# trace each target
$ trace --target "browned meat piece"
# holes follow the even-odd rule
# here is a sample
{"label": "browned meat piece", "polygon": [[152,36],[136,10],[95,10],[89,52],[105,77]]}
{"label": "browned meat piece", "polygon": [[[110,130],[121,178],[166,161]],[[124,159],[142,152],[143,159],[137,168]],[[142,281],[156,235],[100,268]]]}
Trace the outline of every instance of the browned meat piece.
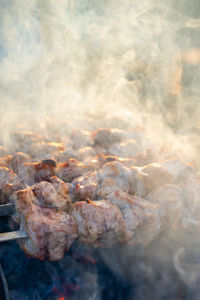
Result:
{"label": "browned meat piece", "polygon": [[24,186],[17,175],[11,170],[5,167],[0,167],[0,203],[5,203],[9,201],[9,199],[14,192],[18,190],[23,188]]}
{"label": "browned meat piece", "polygon": [[140,149],[138,145],[135,140],[134,140],[128,139],[130,140],[124,140],[123,142],[112,145],[107,151],[113,155],[120,157],[127,158],[132,158],[136,156],[140,151]]}
{"label": "browned meat piece", "polygon": [[60,151],[64,151],[64,148],[62,144],[61,143],[47,142],[39,142],[41,143],[36,143],[32,144],[31,148],[29,151],[29,153],[32,157],[37,159],[38,160],[42,160],[50,157],[53,153],[53,152]]}
{"label": "browned meat piece", "polygon": [[114,162],[105,163],[98,173],[99,175],[100,181],[100,185],[99,190],[98,192],[99,196],[103,197],[112,192],[120,189],[124,191],[128,192],[129,188],[129,185],[131,181],[131,170],[127,167],[121,163],[117,161],[113,161]]}
{"label": "browned meat piece", "polygon": [[180,196],[183,206],[182,204],[181,217],[181,225],[185,230],[190,232],[194,232],[198,235],[199,234],[200,226],[200,179],[198,178],[192,178],[182,182],[180,185]]}
{"label": "browned meat piece", "polygon": [[73,130],[71,134],[67,143],[67,145],[71,145],[74,149],[78,149],[89,146],[93,145],[93,139],[91,137],[90,133],[88,131],[80,130]]}
{"label": "browned meat piece", "polygon": [[127,192],[128,192],[129,188],[129,184],[122,178],[116,177],[106,177],[101,181],[98,192],[98,196],[102,198],[103,198],[107,195],[115,191],[121,190]]}
{"label": "browned meat piece", "polygon": [[116,192],[109,194],[107,198],[114,204],[118,206],[122,213],[124,219],[126,223],[127,230],[129,238],[132,238],[132,244],[139,244],[146,245],[150,243],[150,242],[157,237],[161,230],[161,222],[159,216],[159,210],[158,206],[147,201],[139,197],[130,195],[124,192],[120,191],[116,191]]}
{"label": "browned meat piece", "polygon": [[25,167],[24,166],[23,164],[27,162],[30,162],[31,160],[30,156],[26,154],[21,152],[16,152],[18,153],[13,154],[11,163],[11,167],[16,174],[20,174],[21,169]]}
{"label": "browned meat piece", "polygon": [[56,209],[61,210],[65,211],[69,209],[71,200],[68,195],[68,191],[63,181],[63,186],[62,184],[62,180],[60,183],[58,178],[55,177],[51,178],[53,184],[49,182],[45,181],[42,181],[32,186],[32,190],[39,203],[40,207],[58,208]]}
{"label": "browned meat piece", "polygon": [[91,200],[87,202],[83,201],[77,202],[73,204],[71,210],[71,214],[75,219],[77,223],[78,227],[79,240],[83,243],[87,244],[91,244],[94,246],[109,246],[116,242],[124,242],[128,239],[127,235],[125,222],[120,211],[118,207],[106,200],[92,202]]}
{"label": "browned meat piece", "polygon": [[94,149],[91,147],[83,147],[85,148],[81,148],[77,151],[77,155],[79,159],[79,160],[83,160],[89,157],[95,156],[95,154],[96,154]]}
{"label": "browned meat piece", "polygon": [[44,161],[33,163],[24,163],[24,167],[20,169],[20,174],[19,174],[23,181],[25,183],[29,185],[33,185],[34,183],[39,182],[45,180],[49,180],[50,178],[51,177],[55,175],[56,168],[56,164],[55,161],[51,160],[42,160]]}
{"label": "browned meat piece", "polygon": [[66,198],[68,203],[70,204],[71,201],[68,194],[69,193],[67,184],[60,179],[56,176],[54,176],[50,178],[50,181],[54,187],[56,191],[61,197]]}
{"label": "browned meat piece", "polygon": [[102,153],[101,152],[98,156],[98,159],[103,166],[105,163],[106,163],[114,161],[118,161],[118,157],[113,155],[106,155]]}
{"label": "browned meat piece", "polygon": [[8,155],[6,156],[0,157],[0,166],[2,167],[6,167],[11,168],[11,164],[13,157],[12,155]]}
{"label": "browned meat piece", "polygon": [[29,238],[24,240],[19,241],[20,246],[26,253],[26,254],[39,259],[42,260],[46,259],[51,260],[58,260],[62,258],[66,250],[68,250],[73,242],[77,237],[77,226],[75,221],[73,217],[61,211],[58,211],[52,208],[42,208],[36,205],[37,201],[30,187],[25,190],[16,192],[15,197],[16,208],[19,215],[23,210],[23,214],[21,214],[21,228],[25,230],[28,234]]}
{"label": "browned meat piece", "polygon": [[75,200],[86,200],[87,198],[94,199],[96,195],[98,188],[98,177],[97,172],[87,172],[89,173],[85,173],[81,176],[73,180],[72,183],[73,191]]}
{"label": "browned meat piece", "polygon": [[158,154],[156,153],[151,149],[147,149],[146,151],[142,152],[139,153],[134,156],[135,164],[135,166],[143,166],[149,164],[153,162],[157,162],[159,160],[158,158]]}
{"label": "browned meat piece", "polygon": [[52,154],[52,158],[57,162],[59,163],[63,163],[67,161],[68,159],[72,159],[73,158],[78,159],[78,155],[77,150],[75,150],[71,148],[68,148],[64,151],[57,151]]}
{"label": "browned meat piece", "polygon": [[167,184],[159,187],[153,191],[148,194],[147,199],[149,201],[158,205],[159,205],[159,209],[160,217],[162,221],[162,226],[165,227],[170,224],[177,224],[180,220],[180,215],[182,204],[180,192],[180,186],[172,184]]}
{"label": "browned meat piece", "polygon": [[62,180],[66,182],[70,182],[75,178],[80,176],[85,172],[85,168],[84,164],[79,162],[78,160],[74,159],[70,159],[63,163],[58,164],[58,169],[57,174],[58,172],[58,177],[62,179]]}
{"label": "browned meat piece", "polygon": [[167,183],[171,183],[173,179],[172,174],[168,173],[168,172],[165,167],[160,164],[156,163],[152,163],[143,167],[132,167],[132,182],[130,185],[129,193],[136,194],[137,196],[144,197],[150,192],[159,186]]}
{"label": "browned meat piece", "polygon": [[117,161],[128,167],[135,166],[136,164],[136,160],[131,158],[124,158],[112,155],[106,155],[102,153],[101,152],[98,156],[99,162],[100,162],[102,166],[103,165],[108,162]]}
{"label": "browned meat piece", "polygon": [[84,166],[86,172],[87,171],[92,171],[97,170],[101,167],[101,163],[98,158],[97,156],[92,156],[90,157],[89,157],[83,160],[82,162]]}
{"label": "browned meat piece", "polygon": [[112,144],[117,143],[122,141],[126,136],[124,131],[119,129],[102,128],[95,131],[92,134],[93,140],[94,138],[94,143],[102,146],[105,148],[107,148],[111,146]]}
{"label": "browned meat piece", "polygon": [[113,162],[109,162],[103,165],[99,172],[99,175],[101,179],[104,179],[106,177],[118,177],[123,178],[128,182],[130,181],[132,174],[131,175],[131,170],[123,164],[117,161],[111,161]]}

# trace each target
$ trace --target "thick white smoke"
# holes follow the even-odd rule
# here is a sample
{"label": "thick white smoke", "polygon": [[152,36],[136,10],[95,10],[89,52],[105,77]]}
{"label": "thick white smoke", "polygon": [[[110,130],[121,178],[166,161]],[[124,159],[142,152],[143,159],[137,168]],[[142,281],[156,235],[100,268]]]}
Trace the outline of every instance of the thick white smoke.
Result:
{"label": "thick white smoke", "polygon": [[[48,114],[56,120],[66,120],[73,112],[79,117],[89,111],[113,113],[114,110],[132,112],[134,117],[133,123],[142,122],[147,124],[154,139],[160,139],[171,145],[184,149],[187,160],[199,160],[197,154],[200,145],[196,138],[200,127],[198,118],[199,114],[199,83],[198,66],[185,71],[182,65],[184,58],[183,52],[192,47],[189,31],[193,34],[194,47],[198,48],[196,37],[199,27],[199,19],[187,12],[187,1],[179,1],[177,9],[172,5],[173,1],[140,0],[61,0],[57,1],[49,0],[10,1],[0,0],[0,98],[1,120],[1,143],[8,143],[8,132],[19,127],[29,124],[43,124],[44,131],[46,125],[44,121]],[[185,281],[185,275],[179,266],[178,270]],[[196,51],[196,61],[200,60]],[[181,134],[174,134],[178,129]],[[194,72],[193,78],[189,72]],[[194,147],[189,144],[194,143]]]}

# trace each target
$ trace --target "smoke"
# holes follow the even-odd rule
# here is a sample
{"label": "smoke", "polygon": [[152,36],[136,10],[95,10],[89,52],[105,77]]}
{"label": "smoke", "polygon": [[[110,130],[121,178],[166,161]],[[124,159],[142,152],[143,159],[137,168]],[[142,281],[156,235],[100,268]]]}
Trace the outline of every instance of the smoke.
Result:
{"label": "smoke", "polygon": [[32,108],[36,113],[43,114],[52,110],[55,114],[65,110],[76,110],[81,104],[81,110],[103,106],[107,103],[112,107],[133,109],[142,103],[143,110],[153,106],[160,108],[161,104],[166,101],[166,96],[173,91],[176,78],[179,48],[177,42],[176,29],[184,26],[185,18],[180,16],[178,20],[168,20],[176,17],[176,13],[154,1],[114,1],[65,1],[32,1],[20,4],[16,1],[1,1],[1,29],[0,33],[1,55],[1,69],[0,73],[1,85],[1,98],[4,103],[9,106],[17,105],[25,107],[25,111]]}
{"label": "smoke", "polygon": [[[81,117],[91,112],[110,114],[116,112],[135,125],[143,123],[147,126],[152,138],[169,144],[182,149],[184,144],[184,154],[187,160],[199,160],[198,155],[199,143],[196,137],[200,129],[199,116],[199,55],[196,51],[195,65],[188,63],[187,57],[188,49],[198,48],[199,19],[196,1],[180,1],[176,5],[175,1],[125,0],[61,0],[57,1],[49,0],[10,1],[0,0],[0,98],[2,143],[9,143],[8,132],[21,128],[47,131],[46,117],[49,116],[57,122],[61,120],[71,120],[72,115],[76,115],[77,126],[81,126]],[[184,282],[186,277],[182,265],[178,264],[181,251],[175,258],[175,264]],[[199,273],[199,266],[191,280],[192,284]]]}

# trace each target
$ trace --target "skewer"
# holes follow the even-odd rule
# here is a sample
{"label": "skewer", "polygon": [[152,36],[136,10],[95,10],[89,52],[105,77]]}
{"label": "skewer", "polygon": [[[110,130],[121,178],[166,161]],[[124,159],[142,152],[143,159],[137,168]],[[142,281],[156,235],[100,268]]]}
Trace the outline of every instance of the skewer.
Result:
{"label": "skewer", "polygon": [[0,205],[0,216],[8,216],[14,213],[15,209],[14,204],[12,203],[7,203],[9,204],[4,204]]}
{"label": "skewer", "polygon": [[[23,238],[27,238],[28,236],[28,234],[24,231],[20,229],[21,230],[9,232],[4,233],[0,233],[0,242],[4,242],[12,240],[22,239]],[[0,216],[8,216],[12,215],[15,211],[15,208],[13,203],[10,203],[6,204],[0,205]]]}
{"label": "skewer", "polygon": [[28,235],[25,231],[21,230],[16,231],[4,233],[1,233],[0,236],[0,242],[5,242],[7,241],[19,239],[26,238],[28,237]]}

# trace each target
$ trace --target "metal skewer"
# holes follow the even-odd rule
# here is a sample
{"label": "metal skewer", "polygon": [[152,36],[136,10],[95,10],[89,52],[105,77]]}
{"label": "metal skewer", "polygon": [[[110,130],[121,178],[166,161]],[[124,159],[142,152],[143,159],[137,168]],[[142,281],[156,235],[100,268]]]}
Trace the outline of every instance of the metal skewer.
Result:
{"label": "metal skewer", "polygon": [[[20,239],[27,238],[28,236],[28,235],[25,231],[20,229],[21,230],[9,232],[4,233],[0,233],[0,242],[5,242],[7,241]],[[10,203],[6,204],[0,205],[0,216],[8,216],[12,215],[15,211],[15,207],[13,203]]]}
{"label": "metal skewer", "polygon": [[15,231],[4,233],[0,233],[0,242],[4,242],[12,240],[27,238],[28,236],[28,235],[25,231],[21,230],[17,230],[19,231]]}
{"label": "metal skewer", "polygon": [[9,204],[4,204],[0,205],[0,216],[8,216],[14,213],[15,212],[15,208],[13,203],[7,203]]}

